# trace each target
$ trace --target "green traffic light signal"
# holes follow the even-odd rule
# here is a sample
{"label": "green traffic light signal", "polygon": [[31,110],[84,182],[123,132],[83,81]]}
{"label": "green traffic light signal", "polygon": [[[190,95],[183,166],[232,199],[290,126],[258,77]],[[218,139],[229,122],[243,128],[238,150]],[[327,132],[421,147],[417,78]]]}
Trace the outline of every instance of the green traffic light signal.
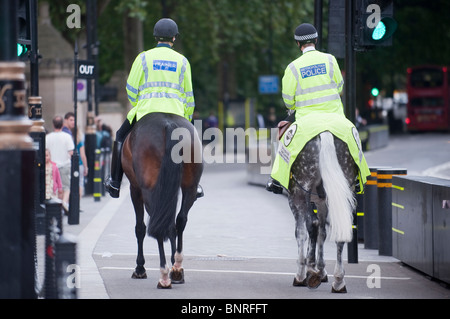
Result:
{"label": "green traffic light signal", "polygon": [[381,39],[385,36],[386,32],[386,27],[385,25],[381,20],[375,28],[372,34],[372,39],[376,41]]}
{"label": "green traffic light signal", "polygon": [[372,88],[371,92],[372,96],[377,97],[379,94],[379,89],[375,87],[376,88]]}
{"label": "green traffic light signal", "polygon": [[27,46],[23,44],[19,43],[17,43],[17,56],[20,57],[26,55],[26,54],[28,50]]}
{"label": "green traffic light signal", "polygon": [[375,43],[379,42],[383,42],[388,39],[393,35],[397,28],[397,23],[393,18],[387,17],[382,18],[373,30],[371,34],[371,40],[375,42]]}

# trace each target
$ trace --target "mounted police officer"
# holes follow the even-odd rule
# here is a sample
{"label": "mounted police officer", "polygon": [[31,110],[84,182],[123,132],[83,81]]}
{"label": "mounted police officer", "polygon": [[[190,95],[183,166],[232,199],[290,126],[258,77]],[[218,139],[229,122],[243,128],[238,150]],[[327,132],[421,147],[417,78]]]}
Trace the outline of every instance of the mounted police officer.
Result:
{"label": "mounted police officer", "polygon": [[[314,26],[308,23],[303,23],[296,28],[294,38],[298,46],[302,52],[301,56],[289,64],[285,71],[282,81],[282,97],[285,104],[288,109],[294,111],[286,120],[292,122],[312,113],[312,112],[323,113],[336,113],[345,117],[342,103],[340,97],[343,87],[343,80],[339,66],[333,55],[317,51],[315,47],[318,37],[318,33]],[[282,188],[278,181],[271,178],[267,184],[266,189],[277,194],[282,193]]]}
{"label": "mounted police officer", "polygon": [[[191,121],[195,105],[192,84],[190,63],[184,56],[172,49],[175,39],[179,33],[177,24],[170,18],[162,18],[155,25],[153,34],[158,43],[155,48],[140,53],[136,58],[132,66],[127,82],[126,89],[129,100],[133,107],[129,112],[126,119],[117,132],[113,147],[111,166],[111,175],[105,182],[105,188],[113,198],[118,198],[123,174],[121,162],[121,154],[123,142],[135,123],[148,114],[154,112],[170,113],[182,116]],[[204,195],[200,186],[198,192],[198,197]]]}

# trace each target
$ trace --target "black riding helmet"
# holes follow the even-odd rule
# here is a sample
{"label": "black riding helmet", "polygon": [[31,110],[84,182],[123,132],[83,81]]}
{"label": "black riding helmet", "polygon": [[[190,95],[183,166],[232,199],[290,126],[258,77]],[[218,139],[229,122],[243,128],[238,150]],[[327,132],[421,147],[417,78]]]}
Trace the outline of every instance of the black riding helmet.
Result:
{"label": "black riding helmet", "polygon": [[301,24],[295,29],[294,38],[297,41],[302,45],[309,43],[316,43],[317,37],[318,39],[318,34],[316,28],[312,25],[308,23],[305,23]]}
{"label": "black riding helmet", "polygon": [[173,37],[177,36],[179,34],[177,25],[172,19],[168,18],[165,18],[161,19],[155,24],[154,29],[153,35],[157,41],[168,41],[173,42]]}

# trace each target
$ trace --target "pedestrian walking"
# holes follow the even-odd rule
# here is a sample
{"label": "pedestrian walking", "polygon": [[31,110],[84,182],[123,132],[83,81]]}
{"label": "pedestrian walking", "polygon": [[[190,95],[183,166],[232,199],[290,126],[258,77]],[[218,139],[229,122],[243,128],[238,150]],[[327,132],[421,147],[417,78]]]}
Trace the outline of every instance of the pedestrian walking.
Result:
{"label": "pedestrian walking", "polygon": [[62,131],[63,123],[63,118],[58,115],[53,118],[53,132],[46,135],[46,146],[49,150],[53,160],[56,164],[60,173],[63,189],[63,194],[62,198],[63,204],[63,208],[68,211],[68,206],[70,191],[71,163],[71,159],[75,146],[71,135]]}

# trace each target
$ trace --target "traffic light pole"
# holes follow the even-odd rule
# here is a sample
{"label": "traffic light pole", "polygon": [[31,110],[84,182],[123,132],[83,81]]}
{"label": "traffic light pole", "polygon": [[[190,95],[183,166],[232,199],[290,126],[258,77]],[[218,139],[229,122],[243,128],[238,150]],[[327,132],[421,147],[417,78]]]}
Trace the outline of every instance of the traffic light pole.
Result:
{"label": "traffic light pole", "polygon": [[344,87],[345,91],[344,99],[344,105],[346,117],[353,123],[355,123],[356,99],[356,54],[353,43],[354,36],[353,32],[355,0],[350,0],[345,2],[345,36],[346,41],[345,60],[345,83]]}
{"label": "traffic light pole", "polygon": [[75,42],[74,53],[74,78],[73,85],[74,107],[74,119],[75,119],[73,136],[75,148],[73,154],[71,158],[71,170],[70,189],[69,206],[68,225],[75,225],[79,224],[79,211],[80,203],[79,180],[80,179],[79,172],[79,156],[77,148],[78,139],[77,114],[77,93],[78,71],[78,47],[77,42]]}
{"label": "traffic light pole", "polygon": [[46,147],[45,142],[45,138],[46,134],[42,117],[42,99],[39,95],[39,59],[38,40],[37,7],[37,0],[29,0],[30,10],[30,31],[31,49],[29,54],[30,66],[30,95],[28,99],[29,106],[28,111],[28,115],[33,124],[30,130],[30,135],[34,142],[36,151],[35,166],[35,191],[34,208],[36,216],[37,230],[40,235],[44,233],[43,227],[45,224],[45,151]]}
{"label": "traffic light pole", "polygon": [[[95,111],[93,110],[92,99],[92,80],[88,78],[87,82],[88,110],[85,137],[85,149],[88,165],[88,170],[87,181],[85,185],[85,194],[88,195],[93,194],[95,165],[95,149],[97,148],[97,144],[95,120]],[[87,56],[88,60],[93,60],[93,49],[96,30],[95,26],[96,14],[96,0],[87,0],[87,26],[86,30],[87,44],[86,46],[87,50]],[[95,91],[95,95],[99,94]]]}
{"label": "traffic light pole", "polygon": [[[345,33],[346,37],[345,64],[345,84],[344,86],[345,90],[344,97],[345,99],[344,104],[346,117],[353,123],[355,123],[356,99],[356,53],[354,49],[354,31],[353,27],[355,16],[354,17],[355,0],[345,1]],[[358,263],[358,240],[357,238],[356,211],[354,211],[353,216],[354,224],[356,225],[353,229],[353,240],[348,243],[348,263]]]}

